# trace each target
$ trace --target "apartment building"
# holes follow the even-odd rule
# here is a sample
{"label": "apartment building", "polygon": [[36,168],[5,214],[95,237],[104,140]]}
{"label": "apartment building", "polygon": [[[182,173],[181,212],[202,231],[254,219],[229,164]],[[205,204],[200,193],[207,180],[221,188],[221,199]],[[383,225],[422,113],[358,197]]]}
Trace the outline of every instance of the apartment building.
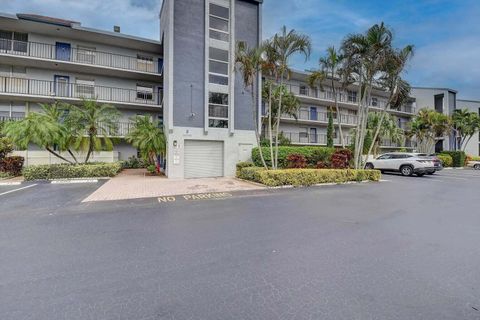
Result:
{"label": "apartment building", "polygon": [[[335,127],[334,138],[334,145],[339,146],[341,145],[338,123],[339,118],[341,123],[346,145],[350,145],[352,141],[352,130],[356,126],[358,114],[357,95],[357,87],[353,85],[345,89],[341,88],[339,83],[336,92],[341,114],[336,114],[333,91],[329,81],[325,81],[322,86],[310,87],[308,83],[309,72],[294,71],[286,84],[288,90],[298,98],[301,104],[299,111],[295,116],[286,114],[281,116],[280,129],[285,137],[294,145],[327,145],[328,110],[332,107]],[[389,113],[395,117],[399,127],[406,130],[411,119],[414,115],[416,110],[414,98],[409,103],[397,109],[388,109]],[[381,90],[373,90],[370,106],[372,112],[383,110],[388,98],[388,93]],[[407,139],[404,144],[384,139],[381,146],[384,151],[393,150],[398,150],[402,148],[413,149],[415,144]],[[265,105],[263,105],[263,114],[265,114]]]}
{"label": "apartment building", "polygon": [[[468,155],[476,156],[480,156],[480,133],[476,133],[467,144],[465,151]],[[468,109],[469,111],[478,113],[480,116],[480,101],[478,100],[469,100],[457,99],[457,108],[460,109]]]}
{"label": "apartment building", "polygon": [[[160,26],[165,60],[164,75],[164,104],[165,130],[168,139],[167,154],[167,175],[172,178],[185,178],[227,176],[234,176],[236,162],[250,159],[251,149],[256,145],[250,93],[245,91],[242,78],[234,67],[235,44],[242,40],[252,47],[258,45],[261,40],[261,12],[262,0],[163,0],[160,16]],[[255,86],[260,91],[260,77]],[[260,101],[256,101],[256,108],[260,108]]]}
{"label": "apartment building", "polygon": [[[163,62],[161,42],[127,35],[119,32],[98,30],[84,27],[78,22],[30,14],[0,14],[0,121],[4,121],[21,119],[29,112],[38,111],[41,103],[50,103],[58,101],[79,105],[83,99],[95,99],[99,102],[115,106],[121,113],[117,131],[111,135],[118,139],[114,151],[105,157],[105,152],[101,157],[114,160],[125,159],[136,154],[136,150],[126,143],[123,139],[132,127],[131,116],[149,114],[156,119],[163,119],[162,103],[163,99]],[[27,163],[33,164],[47,161],[36,151],[36,161],[27,159]],[[35,151],[33,146],[28,150]]]}

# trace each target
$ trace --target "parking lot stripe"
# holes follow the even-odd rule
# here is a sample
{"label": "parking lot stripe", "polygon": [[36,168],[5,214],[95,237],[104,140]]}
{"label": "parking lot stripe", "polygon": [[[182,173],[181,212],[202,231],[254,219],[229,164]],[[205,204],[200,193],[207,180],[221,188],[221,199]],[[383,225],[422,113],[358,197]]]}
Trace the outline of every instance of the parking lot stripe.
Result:
{"label": "parking lot stripe", "polygon": [[35,186],[38,184],[34,184],[30,185],[23,187],[15,189],[1,193],[0,192],[0,196],[4,195],[18,191],[30,188]]}

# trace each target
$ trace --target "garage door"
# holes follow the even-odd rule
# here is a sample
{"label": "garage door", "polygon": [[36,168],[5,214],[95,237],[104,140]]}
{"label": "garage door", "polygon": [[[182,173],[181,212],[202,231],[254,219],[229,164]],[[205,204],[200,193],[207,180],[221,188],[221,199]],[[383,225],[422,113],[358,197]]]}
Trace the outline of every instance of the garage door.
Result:
{"label": "garage door", "polygon": [[224,175],[223,171],[224,161],[223,142],[219,141],[189,140],[185,140],[185,147],[184,151],[185,159],[185,178],[219,177]]}

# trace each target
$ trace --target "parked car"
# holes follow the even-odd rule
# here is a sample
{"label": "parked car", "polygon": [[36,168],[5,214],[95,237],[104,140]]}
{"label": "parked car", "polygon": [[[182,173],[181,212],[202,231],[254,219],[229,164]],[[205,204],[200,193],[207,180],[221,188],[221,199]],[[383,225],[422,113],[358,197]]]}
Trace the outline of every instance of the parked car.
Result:
{"label": "parked car", "polygon": [[404,176],[412,176],[414,173],[418,176],[423,176],[430,172],[435,172],[436,170],[434,162],[430,157],[420,156],[415,153],[405,153],[388,153],[381,155],[375,159],[367,162],[365,168],[368,169],[377,169],[383,172],[400,172]]}
{"label": "parked car", "polygon": [[471,167],[476,170],[480,170],[480,161],[469,161],[467,164],[468,167]]}
{"label": "parked car", "polygon": [[420,157],[425,157],[429,158],[433,161],[435,169],[433,170],[427,171],[427,174],[431,175],[438,171],[439,171],[443,170],[443,166],[441,160],[434,154],[418,153],[414,154]]}

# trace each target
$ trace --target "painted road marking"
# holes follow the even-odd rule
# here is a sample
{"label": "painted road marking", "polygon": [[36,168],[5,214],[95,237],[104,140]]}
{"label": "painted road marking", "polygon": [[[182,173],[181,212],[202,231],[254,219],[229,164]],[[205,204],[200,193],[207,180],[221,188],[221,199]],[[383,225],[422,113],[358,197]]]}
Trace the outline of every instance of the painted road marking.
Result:
{"label": "painted road marking", "polygon": [[[184,200],[190,201],[197,200],[210,200],[223,199],[233,197],[233,194],[225,192],[215,192],[217,193],[213,193],[195,194],[178,196],[180,198]],[[165,196],[163,197],[158,197],[158,201],[161,203],[165,203],[174,202],[177,200],[177,196]]]}
{"label": "painted road marking", "polygon": [[82,179],[72,180],[66,179],[68,180],[53,180],[52,179],[51,184],[74,184],[91,183],[96,183],[99,181],[96,179]]}
{"label": "painted road marking", "polygon": [[33,187],[37,185],[38,184],[34,184],[30,185],[20,188],[15,189],[1,193],[0,192],[0,196],[4,195],[18,191]]}

